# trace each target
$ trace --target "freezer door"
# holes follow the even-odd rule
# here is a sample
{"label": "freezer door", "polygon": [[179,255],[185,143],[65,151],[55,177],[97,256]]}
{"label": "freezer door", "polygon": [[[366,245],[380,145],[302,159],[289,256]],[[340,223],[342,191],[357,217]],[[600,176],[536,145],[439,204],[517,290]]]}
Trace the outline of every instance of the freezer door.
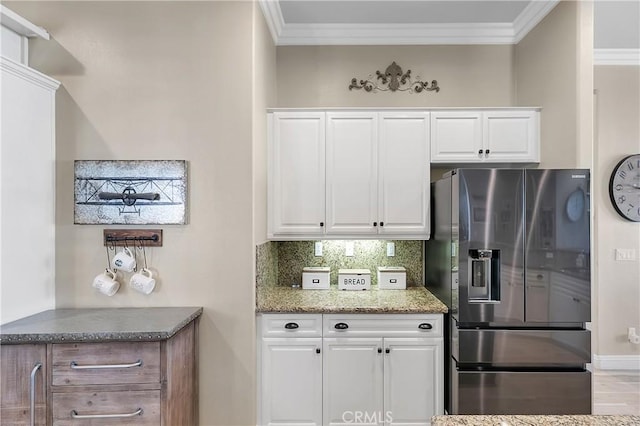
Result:
{"label": "freezer door", "polygon": [[590,331],[586,330],[453,330],[455,346],[453,350],[453,356],[460,365],[480,364],[494,366],[543,367],[581,367],[591,362],[590,340]]}
{"label": "freezer door", "polygon": [[453,364],[454,389],[453,398],[449,414],[473,415],[574,415],[591,413],[591,373],[587,371],[565,372],[517,372],[495,371],[460,371]]}
{"label": "freezer door", "polygon": [[453,205],[457,204],[458,234],[458,248],[457,271],[459,282],[459,303],[458,312],[451,312],[459,323],[496,323],[518,325],[524,324],[524,243],[523,214],[524,198],[523,187],[524,171],[515,169],[459,169],[453,180]]}
{"label": "freezer door", "polygon": [[525,251],[527,269],[524,274],[525,282],[525,319],[527,323],[583,323],[591,321],[590,237],[589,196],[590,175],[588,170],[574,169],[570,170],[526,170],[525,177],[526,209],[525,213],[527,229]]}

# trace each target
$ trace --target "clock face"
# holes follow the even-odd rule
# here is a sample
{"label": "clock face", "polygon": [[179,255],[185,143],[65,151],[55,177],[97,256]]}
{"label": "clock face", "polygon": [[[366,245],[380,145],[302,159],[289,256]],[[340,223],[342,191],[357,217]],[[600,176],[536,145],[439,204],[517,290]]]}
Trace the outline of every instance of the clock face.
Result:
{"label": "clock face", "polygon": [[640,153],[623,158],[613,169],[609,184],[609,192],[612,203],[618,213],[623,217],[628,220],[636,222],[640,222]]}

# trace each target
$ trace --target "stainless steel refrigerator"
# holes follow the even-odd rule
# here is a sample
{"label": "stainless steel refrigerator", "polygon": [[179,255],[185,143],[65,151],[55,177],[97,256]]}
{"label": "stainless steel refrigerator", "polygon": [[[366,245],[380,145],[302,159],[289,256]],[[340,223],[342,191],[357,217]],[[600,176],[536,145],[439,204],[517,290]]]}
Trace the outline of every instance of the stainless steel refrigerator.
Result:
{"label": "stainless steel refrigerator", "polygon": [[449,306],[445,351],[446,365],[445,403],[448,414],[585,414],[591,412],[591,374],[587,367],[591,360],[590,332],[586,327],[591,320],[589,170],[499,169],[456,169],[432,184],[432,239],[425,244],[425,275],[427,287]]}

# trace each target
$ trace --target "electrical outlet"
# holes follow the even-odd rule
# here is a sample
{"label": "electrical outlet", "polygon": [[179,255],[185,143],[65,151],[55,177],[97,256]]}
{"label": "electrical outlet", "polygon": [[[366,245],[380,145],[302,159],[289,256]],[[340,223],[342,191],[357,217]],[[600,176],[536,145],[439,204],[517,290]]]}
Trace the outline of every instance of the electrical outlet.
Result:
{"label": "electrical outlet", "polygon": [[628,339],[630,343],[636,344],[640,344],[640,335],[637,334],[636,330],[637,329],[633,327],[629,327],[628,330]]}
{"label": "electrical outlet", "polygon": [[631,248],[631,249],[616,248],[615,251],[615,260],[618,261],[632,261],[636,260],[636,253],[635,249]]}
{"label": "electrical outlet", "polygon": [[390,257],[394,257],[395,255],[395,243],[393,242],[387,242],[387,256]]}
{"label": "electrical outlet", "polygon": [[314,245],[314,250],[315,256],[319,257],[323,256],[323,246],[321,241],[317,241]]}
{"label": "electrical outlet", "polygon": [[345,256],[351,257],[354,256],[354,242],[352,241],[347,241],[345,244]]}

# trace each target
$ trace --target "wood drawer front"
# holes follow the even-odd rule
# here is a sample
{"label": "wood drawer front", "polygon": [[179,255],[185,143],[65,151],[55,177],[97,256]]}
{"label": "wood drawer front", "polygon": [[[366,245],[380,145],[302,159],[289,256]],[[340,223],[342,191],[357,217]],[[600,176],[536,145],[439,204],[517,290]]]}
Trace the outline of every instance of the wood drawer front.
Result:
{"label": "wood drawer front", "polygon": [[[52,358],[53,362],[52,381],[53,386],[76,385],[147,383],[160,383],[160,342],[123,342],[121,343],[91,343],[57,344],[52,345]],[[124,366],[138,363],[141,360],[141,366]],[[100,366],[109,366],[101,369]]]}
{"label": "wood drawer front", "polygon": [[[117,425],[121,426],[128,425],[160,425],[160,390],[151,390],[149,391],[135,391],[61,392],[53,393],[52,398],[53,426],[96,426]],[[73,418],[72,413],[78,416],[113,415],[122,415],[122,417],[90,418]],[[135,413],[141,408],[141,414],[126,416]]]}
{"label": "wood drawer front", "polygon": [[352,314],[346,315],[333,314],[324,316],[323,337],[443,337],[442,315],[438,314]]}
{"label": "wood drawer front", "polygon": [[261,319],[262,337],[322,337],[322,314],[262,314]]}

